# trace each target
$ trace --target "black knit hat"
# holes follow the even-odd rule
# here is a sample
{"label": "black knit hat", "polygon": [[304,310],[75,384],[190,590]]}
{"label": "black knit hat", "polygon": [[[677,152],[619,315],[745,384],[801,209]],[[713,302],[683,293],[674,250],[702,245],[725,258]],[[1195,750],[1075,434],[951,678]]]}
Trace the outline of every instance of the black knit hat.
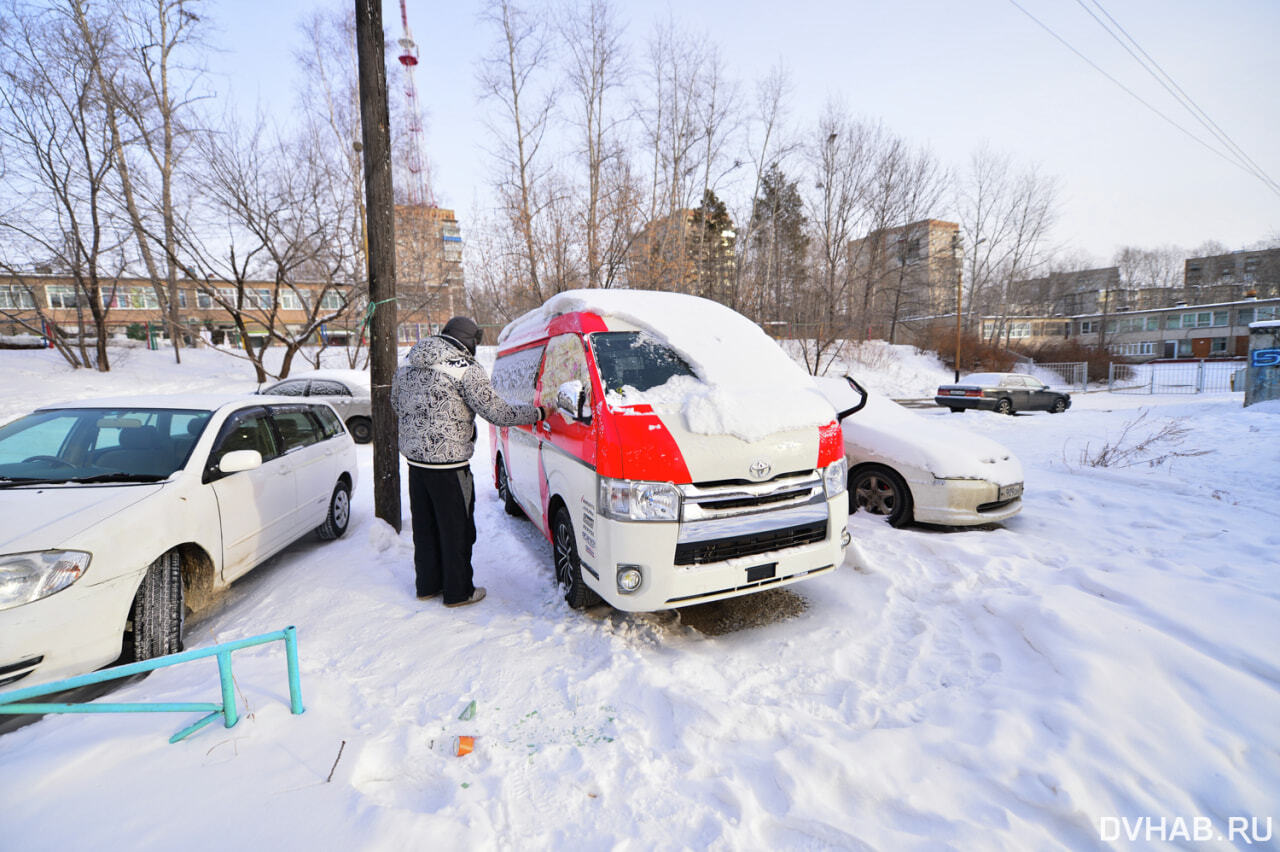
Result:
{"label": "black knit hat", "polygon": [[462,344],[473,356],[479,344],[482,340],[483,331],[472,319],[462,316],[455,316],[448,321],[442,330],[441,334],[452,338]]}

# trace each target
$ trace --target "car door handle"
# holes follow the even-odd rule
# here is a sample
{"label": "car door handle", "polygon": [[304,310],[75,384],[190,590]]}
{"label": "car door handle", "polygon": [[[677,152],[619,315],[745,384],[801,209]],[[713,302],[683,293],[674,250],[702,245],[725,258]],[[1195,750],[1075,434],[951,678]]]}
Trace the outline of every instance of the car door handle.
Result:
{"label": "car door handle", "polygon": [[291,468],[285,467],[280,467],[277,471],[277,475],[283,476],[291,474],[293,472]]}

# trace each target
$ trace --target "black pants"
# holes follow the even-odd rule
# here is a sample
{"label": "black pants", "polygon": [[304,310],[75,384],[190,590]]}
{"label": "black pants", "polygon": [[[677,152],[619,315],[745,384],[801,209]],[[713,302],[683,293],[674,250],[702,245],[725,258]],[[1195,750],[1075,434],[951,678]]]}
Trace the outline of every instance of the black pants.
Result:
{"label": "black pants", "polygon": [[476,535],[474,519],[474,482],[469,468],[429,469],[409,465],[409,492],[415,554],[416,593],[420,596],[432,595],[443,591],[446,605],[467,600],[474,591],[471,558]]}

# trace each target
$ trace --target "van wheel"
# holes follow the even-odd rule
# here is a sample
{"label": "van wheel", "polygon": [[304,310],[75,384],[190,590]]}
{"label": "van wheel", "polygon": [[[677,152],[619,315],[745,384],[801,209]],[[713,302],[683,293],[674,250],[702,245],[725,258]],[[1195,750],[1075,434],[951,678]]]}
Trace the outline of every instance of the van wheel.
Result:
{"label": "van wheel", "polygon": [[150,564],[134,599],[126,627],[121,658],[123,662],[141,661],[181,651],[185,612],[180,556],[177,551],[169,551]]}
{"label": "van wheel", "polygon": [[331,540],[339,538],[346,532],[350,518],[350,488],[345,481],[340,480],[336,485],[331,497],[330,505],[326,519],[315,531],[320,540]]}
{"label": "van wheel", "polygon": [[510,515],[517,517],[523,516],[523,511],[512,494],[504,464],[500,456],[496,468],[497,489],[504,506],[505,511]]}
{"label": "van wheel", "polygon": [[556,579],[558,583],[564,590],[565,599],[572,609],[580,609],[600,603],[601,599],[595,592],[586,586],[582,578],[580,561],[576,547],[576,541],[568,511],[563,507],[559,507],[556,512],[553,523],[553,545]]}
{"label": "van wheel", "polygon": [[347,428],[351,435],[355,443],[360,444],[370,443],[372,439],[372,424],[369,418],[361,416],[356,416],[349,419],[346,423]]}

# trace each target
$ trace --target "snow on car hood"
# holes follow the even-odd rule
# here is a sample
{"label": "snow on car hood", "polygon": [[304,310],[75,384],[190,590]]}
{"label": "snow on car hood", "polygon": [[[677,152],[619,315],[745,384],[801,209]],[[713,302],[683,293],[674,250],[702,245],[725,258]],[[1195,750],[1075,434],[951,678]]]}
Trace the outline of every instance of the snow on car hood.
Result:
{"label": "snow on car hood", "polygon": [[869,392],[866,406],[842,420],[845,444],[851,456],[872,454],[902,462],[929,471],[937,478],[970,478],[990,480],[1005,484],[1022,480],[1021,465],[1011,451],[994,440],[913,413],[889,399]]}
{"label": "snow on car hood", "polygon": [[28,552],[66,546],[77,535],[161,490],[164,483],[121,485],[62,485],[7,488],[0,491],[0,553]]}

